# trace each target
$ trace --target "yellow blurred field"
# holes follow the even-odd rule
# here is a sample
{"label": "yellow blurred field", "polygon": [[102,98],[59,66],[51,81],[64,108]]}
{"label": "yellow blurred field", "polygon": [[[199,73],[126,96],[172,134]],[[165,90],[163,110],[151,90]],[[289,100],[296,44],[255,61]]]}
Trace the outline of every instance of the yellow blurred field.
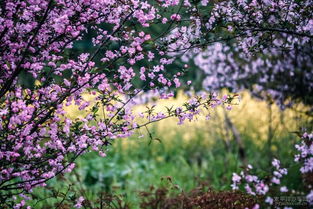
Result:
{"label": "yellow blurred field", "polygon": [[[181,141],[187,141],[195,139],[200,131],[202,136],[205,136],[205,143],[209,144],[214,142],[217,134],[223,136],[224,140],[230,140],[232,135],[226,127],[225,129],[225,115],[230,118],[236,129],[242,134],[248,133],[252,140],[257,144],[263,144],[269,137],[271,131],[273,135],[272,138],[279,138],[298,130],[301,122],[300,117],[304,117],[296,110],[302,110],[306,107],[299,105],[294,110],[288,109],[283,111],[275,104],[270,105],[265,101],[254,98],[246,91],[240,93],[240,102],[233,106],[232,110],[229,111],[222,107],[218,107],[211,110],[210,111],[211,118],[208,120],[204,119],[207,112],[203,112],[202,116],[199,116],[196,121],[191,122],[187,121],[181,125],[177,125],[177,119],[173,118],[166,119],[154,124],[148,126],[154,128],[156,136],[160,138],[163,142],[167,142],[167,139],[172,139],[179,132],[182,137]],[[180,91],[175,98],[157,101],[155,111],[166,111],[165,107],[178,106],[182,104],[188,100],[188,96]],[[72,105],[66,108],[67,115],[73,119],[81,118],[89,112],[78,110],[77,106]],[[134,107],[134,111],[139,113],[146,110],[146,105],[141,105]],[[135,138],[141,135],[146,135],[147,131],[143,128],[136,132]],[[90,96],[90,93],[83,96],[85,100],[92,102],[95,96]],[[137,142],[132,140],[122,140],[123,145],[129,145]],[[103,113],[100,107],[99,116],[100,118]],[[224,91],[220,95],[228,94],[228,92]]]}

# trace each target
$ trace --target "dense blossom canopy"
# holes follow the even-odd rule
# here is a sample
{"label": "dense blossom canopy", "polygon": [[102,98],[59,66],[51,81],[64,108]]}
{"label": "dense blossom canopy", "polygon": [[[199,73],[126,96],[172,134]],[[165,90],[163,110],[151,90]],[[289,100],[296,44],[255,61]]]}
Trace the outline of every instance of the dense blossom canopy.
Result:
{"label": "dense blossom canopy", "polygon": [[[254,1],[226,1],[221,3],[213,9],[213,15],[209,18],[209,23],[224,25],[225,30],[222,32],[228,34],[223,40],[228,40],[225,43],[217,42],[207,47],[199,53],[190,53],[184,57],[184,61],[194,57],[195,64],[203,70],[207,76],[203,83],[204,87],[210,90],[226,87],[234,91],[238,91],[244,89],[249,89],[256,95],[260,97],[273,99],[283,108],[299,101],[309,104],[313,104],[312,98],[313,88],[313,56],[313,43],[313,2],[309,0],[303,1],[292,0],[292,1],[281,0],[275,1]],[[208,24],[208,29],[212,28],[212,25]]]}
{"label": "dense blossom canopy", "polygon": [[[173,116],[178,117],[181,123],[186,119],[192,120],[195,115],[200,113],[200,106],[210,108],[228,101],[227,96],[220,100],[213,95],[203,96],[192,99],[182,107],[169,109],[165,112],[154,112],[152,108],[143,113],[135,114],[131,108],[136,97],[146,90],[156,90],[161,98],[168,98],[174,95],[165,89],[180,87],[180,78],[183,74],[182,69],[167,70],[167,66],[174,62],[176,57],[170,56],[166,41],[171,39],[171,44],[185,45],[192,41],[182,37],[167,37],[171,30],[181,23],[180,11],[186,13],[193,11],[190,3],[168,0],[159,2],[111,0],[35,0],[19,1],[7,0],[0,3],[0,69],[0,179],[1,201],[5,201],[15,190],[30,192],[35,186],[44,186],[46,181],[63,172],[70,172],[74,167],[74,160],[83,153],[90,150],[98,151],[101,156],[105,156],[105,149],[112,139],[131,136],[134,130],[152,122]],[[65,110],[70,105],[77,106],[80,111],[87,110],[82,118],[69,118]],[[92,45],[92,52],[76,52],[74,46],[81,40],[88,40]],[[162,32],[153,32],[155,27],[164,23]],[[145,119],[144,124],[137,124],[136,120],[139,116]],[[84,98],[86,94],[92,96],[93,102]],[[139,88],[134,86],[136,80],[142,83]],[[194,21],[194,17],[190,15],[190,21]]]}

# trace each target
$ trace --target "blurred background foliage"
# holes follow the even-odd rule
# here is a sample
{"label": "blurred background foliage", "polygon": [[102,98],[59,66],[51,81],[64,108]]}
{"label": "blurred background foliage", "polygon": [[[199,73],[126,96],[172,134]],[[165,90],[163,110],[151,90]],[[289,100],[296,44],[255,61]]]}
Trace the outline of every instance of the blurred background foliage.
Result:
{"label": "blurred background foliage", "polygon": [[[94,202],[98,199],[101,192],[117,195],[132,208],[139,208],[139,202],[140,192],[149,190],[151,186],[159,187],[166,183],[166,179],[171,179],[177,191],[189,191],[197,186],[199,182],[206,182],[213,190],[230,190],[232,172],[240,172],[240,167],[249,163],[255,167],[258,174],[265,175],[270,172],[270,163],[273,156],[282,161],[283,167],[289,168],[289,173],[284,183],[291,189],[301,191],[302,185],[298,167],[293,164],[294,145],[299,139],[296,134],[300,127],[308,126],[310,122],[306,115],[301,112],[306,108],[300,104],[292,110],[288,109],[282,112],[275,104],[270,105],[263,101],[254,98],[247,92],[240,92],[241,102],[230,111],[220,108],[213,109],[210,120],[201,117],[195,122],[187,122],[183,125],[177,126],[177,119],[167,119],[147,127],[152,135],[151,139],[145,129],[141,129],[128,139],[116,139],[112,146],[108,147],[107,156],[103,158],[92,152],[82,156],[78,159],[74,173],[58,177],[48,182],[48,186],[59,193],[63,193],[74,199],[82,195],[89,201]],[[52,190],[39,188],[35,190],[34,194],[36,198],[33,202],[36,208],[48,208],[61,201],[64,195],[56,199]],[[176,97],[168,101],[164,99],[157,103],[160,108],[170,104],[182,104],[187,98],[186,94],[179,92]],[[68,111],[69,117],[77,117],[84,113],[70,106]],[[70,185],[74,192],[67,194],[67,190]],[[138,111],[142,111],[143,106],[136,107]],[[224,90],[221,94],[228,93]]]}

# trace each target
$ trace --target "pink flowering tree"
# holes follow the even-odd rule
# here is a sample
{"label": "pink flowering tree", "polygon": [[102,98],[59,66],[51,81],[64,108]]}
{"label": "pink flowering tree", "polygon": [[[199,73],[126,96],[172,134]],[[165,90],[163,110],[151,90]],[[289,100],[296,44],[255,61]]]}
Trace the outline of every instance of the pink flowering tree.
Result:
{"label": "pink flowering tree", "polygon": [[[239,48],[235,54],[255,54],[263,52],[276,56],[283,50],[287,50],[288,57],[309,67],[300,69],[300,74],[304,74],[303,83],[306,89],[312,89],[312,80],[311,71],[305,74],[301,69],[311,69],[312,29],[312,0],[300,1],[250,1],[238,0],[213,3],[208,1],[174,0],[141,1],[135,0],[1,0],[0,5],[0,132],[0,203],[9,204],[14,195],[30,192],[37,186],[45,186],[46,181],[61,173],[70,172],[74,167],[76,158],[86,152],[95,151],[104,157],[107,146],[116,138],[124,138],[133,134],[136,129],[169,117],[177,117],[180,123],[194,118],[204,108],[209,109],[221,104],[230,103],[233,98],[227,96],[219,99],[213,94],[197,96],[180,107],[170,108],[163,112],[156,112],[152,106],[138,115],[132,108],[143,93],[150,90],[155,91],[161,100],[173,96],[172,91],[182,85],[182,78],[189,69],[188,65],[180,65],[180,57],[189,58],[212,44],[221,42]],[[291,68],[281,68],[291,62],[286,59],[286,64],[273,62],[277,69],[265,68],[257,60],[256,68],[249,69],[249,73],[262,69],[265,74],[272,71],[276,73]],[[71,105],[87,112],[83,118],[71,119],[66,112],[66,107]],[[75,47],[84,40],[92,46],[89,51],[78,52]],[[240,74],[244,68],[235,66],[235,73]],[[23,207],[25,203],[21,201],[15,208]],[[86,94],[92,97],[92,101],[85,99]],[[265,63],[271,60],[264,55]],[[236,66],[237,58],[232,63]],[[238,76],[245,81],[245,76]],[[250,59],[243,62],[250,63]]]}
{"label": "pink flowering tree", "polygon": [[[312,142],[313,138],[313,133],[304,132],[300,136],[302,140],[295,145],[294,160],[288,168],[282,167],[280,160],[273,158],[270,168],[271,173],[266,172],[261,175],[254,171],[252,166],[250,164],[239,173],[233,173],[231,186],[233,190],[242,190],[251,195],[259,197],[262,201],[254,207],[255,209],[263,207],[272,207],[277,208],[282,205],[287,206],[297,206],[308,207],[313,205],[313,191],[312,187],[313,183],[313,146]],[[298,173],[301,180],[299,181],[303,186],[300,191],[289,188],[285,183],[294,183],[286,181],[285,179],[289,172],[294,172],[291,176],[298,176],[294,173]],[[281,199],[278,197],[294,196],[298,196],[301,195],[300,198],[295,198],[291,201],[287,199]],[[299,169],[297,171],[293,168]],[[292,180],[298,180],[297,178]]]}
{"label": "pink flowering tree", "polygon": [[[273,0],[259,1],[238,0],[234,1],[223,1],[214,5],[211,11],[211,16],[201,23],[207,31],[207,37],[213,37],[213,44],[208,46],[204,43],[203,48],[200,52],[196,49],[185,54],[183,61],[188,62],[192,62],[204,71],[206,77],[203,81],[203,86],[209,90],[227,88],[236,92],[243,89],[250,89],[253,94],[259,97],[276,101],[283,108],[287,107],[299,101],[309,105],[313,105],[313,74],[312,49],[313,33],[313,3],[311,0],[299,1]],[[216,38],[224,41],[222,42],[215,42]],[[215,30],[217,26],[221,27],[219,31]],[[201,1],[204,6],[208,1]],[[202,17],[206,17],[204,11]]]}
{"label": "pink flowering tree", "polygon": [[[185,46],[196,47],[201,35],[198,29],[200,17],[196,10],[198,3],[192,4],[188,1],[168,0],[163,1],[85,0],[5,0],[0,2],[0,118],[0,204],[16,208],[24,207],[25,201],[14,203],[14,196],[20,194],[25,195],[37,186],[44,186],[48,180],[59,174],[71,171],[75,166],[75,160],[84,153],[95,150],[101,156],[105,156],[106,148],[115,138],[124,138],[133,134],[136,129],[169,117],[177,117],[182,124],[186,120],[192,120],[204,108],[209,109],[221,104],[230,103],[232,98],[227,96],[219,99],[213,94],[197,96],[180,107],[170,108],[163,112],[156,112],[152,107],[138,114],[132,109],[137,98],[144,92],[150,90],[157,92],[160,99],[165,99],[173,96],[172,90],[182,85],[180,78],[186,69],[171,67]],[[65,108],[71,105],[86,113],[82,118],[69,118]],[[74,46],[82,40],[90,42],[91,52],[78,53]],[[85,99],[84,95],[91,95],[92,101]],[[145,122],[138,123],[139,118]],[[186,26],[190,27],[186,33]]]}

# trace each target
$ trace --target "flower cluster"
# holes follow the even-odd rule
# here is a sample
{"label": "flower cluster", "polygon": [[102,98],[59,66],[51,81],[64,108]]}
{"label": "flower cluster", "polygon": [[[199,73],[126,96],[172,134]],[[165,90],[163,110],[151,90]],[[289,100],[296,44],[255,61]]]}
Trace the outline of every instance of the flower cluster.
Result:
{"label": "flower cluster", "polygon": [[82,206],[82,204],[84,200],[84,199],[82,196],[78,198],[75,205],[75,208],[81,208]]}
{"label": "flower cluster", "polygon": [[[246,170],[241,172],[239,175],[235,173],[233,173],[231,186],[233,190],[237,190],[240,188],[238,187],[243,187],[246,192],[251,195],[264,196],[266,196],[265,203],[270,204],[268,205],[273,205],[274,201],[272,197],[269,194],[271,188],[275,185],[280,185],[280,180],[283,176],[287,174],[287,169],[285,168],[281,168],[280,165],[280,161],[276,159],[272,160],[272,165],[275,169],[273,172],[270,182],[266,182],[268,181],[260,178],[256,175],[251,174],[251,169],[254,168],[250,165],[247,166]],[[286,186],[281,186],[280,188],[280,192],[288,192],[288,190]],[[261,205],[257,204],[253,207],[258,209]]]}
{"label": "flower cluster", "polygon": [[298,162],[300,161],[303,162],[303,165],[300,170],[302,174],[303,173],[306,173],[313,172],[313,146],[311,141],[313,140],[313,133],[309,134],[306,131],[301,138],[303,139],[300,144],[296,144],[295,147],[299,154],[295,155],[295,161]]}
{"label": "flower cluster", "polygon": [[[313,133],[308,134],[310,133],[305,132],[302,136],[302,141],[298,144],[295,145],[295,147],[298,152],[299,153],[295,155],[295,162],[301,163],[302,167],[301,165],[300,172],[304,175],[312,175],[313,173],[313,146],[312,142],[313,138]],[[307,201],[311,204],[313,204],[313,192],[312,188],[309,189],[311,189],[307,195]],[[308,185],[311,186],[313,185]]]}
{"label": "flower cluster", "polygon": [[[238,190],[240,186],[244,186],[243,187],[248,194],[255,195],[259,195],[264,196],[268,194],[272,186],[281,184],[280,180],[283,176],[287,174],[287,169],[285,168],[281,168],[280,163],[280,161],[276,159],[272,160],[272,165],[274,169],[272,176],[269,182],[263,179],[261,179],[257,176],[256,175],[252,175],[251,172],[252,166],[248,165],[245,171],[242,171],[239,175],[235,173],[233,173],[232,182],[233,182],[231,186],[233,190]],[[269,196],[267,196],[265,202],[271,205],[273,204],[273,199]],[[287,187],[283,186],[281,187],[280,188],[280,192],[288,192],[288,191]]]}
{"label": "flower cluster", "polygon": [[[272,205],[274,204],[274,200],[271,196],[271,194],[277,195],[277,192],[284,193],[289,192],[289,189],[285,186],[281,184],[281,179],[287,175],[288,171],[286,168],[282,168],[279,160],[273,158],[272,164],[273,172],[269,175],[266,178],[262,179],[256,175],[251,174],[252,172],[252,166],[248,165],[246,169],[239,174],[233,173],[231,186],[233,190],[243,189],[249,194],[254,195],[261,196],[265,198],[265,204]],[[301,137],[301,142],[295,145],[297,153],[294,157],[295,162],[301,165],[299,172],[302,174],[303,179],[305,183],[305,189],[309,189],[306,191],[300,191],[302,192],[306,192],[306,199],[308,204],[311,205],[313,204],[313,197],[312,182],[309,180],[312,178],[313,170],[312,158],[313,154],[313,146],[312,141],[313,137],[313,133],[309,133],[305,132]],[[260,207],[256,204],[256,208]],[[277,191],[277,186],[279,188]]]}

